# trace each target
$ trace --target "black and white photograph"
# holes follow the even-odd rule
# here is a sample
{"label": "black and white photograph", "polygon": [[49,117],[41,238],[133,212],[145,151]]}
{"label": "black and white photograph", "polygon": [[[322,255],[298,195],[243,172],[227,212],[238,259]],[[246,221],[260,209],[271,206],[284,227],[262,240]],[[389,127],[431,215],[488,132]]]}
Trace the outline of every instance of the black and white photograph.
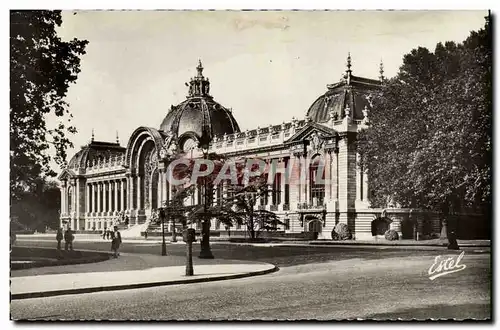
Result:
{"label": "black and white photograph", "polygon": [[492,321],[493,155],[493,10],[175,10],[9,9],[9,114],[10,321],[305,321]]}

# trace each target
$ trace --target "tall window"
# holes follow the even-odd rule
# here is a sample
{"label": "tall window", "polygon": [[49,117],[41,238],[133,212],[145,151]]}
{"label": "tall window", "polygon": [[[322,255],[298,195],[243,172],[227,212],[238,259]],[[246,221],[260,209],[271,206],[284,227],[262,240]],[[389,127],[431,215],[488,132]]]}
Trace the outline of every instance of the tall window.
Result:
{"label": "tall window", "polygon": [[318,156],[312,160],[309,168],[310,180],[310,203],[317,205],[321,205],[324,203],[325,193],[325,186],[324,182],[325,176],[325,168],[324,163],[321,158]]}
{"label": "tall window", "polygon": [[275,176],[275,177],[272,184],[272,203],[273,205],[277,205],[281,204],[281,185],[282,175],[281,173],[277,173]]}
{"label": "tall window", "polygon": [[[290,198],[289,188],[289,184],[287,179],[285,179],[290,177],[289,176],[288,172],[286,172],[287,174],[286,178],[285,176],[284,194],[284,204],[289,205],[290,203],[289,196]],[[287,171],[291,171],[290,170],[288,167],[288,158],[286,158],[285,161],[285,167],[287,170]]]}

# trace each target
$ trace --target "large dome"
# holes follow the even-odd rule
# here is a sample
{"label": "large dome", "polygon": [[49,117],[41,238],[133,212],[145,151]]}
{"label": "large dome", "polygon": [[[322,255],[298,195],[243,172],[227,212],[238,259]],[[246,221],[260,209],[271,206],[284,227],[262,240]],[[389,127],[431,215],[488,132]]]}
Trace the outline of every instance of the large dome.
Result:
{"label": "large dome", "polygon": [[[371,108],[370,98],[374,92],[380,88],[381,82],[378,80],[363,78],[352,75],[350,60],[350,55],[348,58],[348,68],[342,80],[338,83],[327,85],[327,92],[316,99],[307,111],[307,115],[313,122],[324,123],[329,121],[331,114],[334,120],[341,120],[345,115],[344,109],[348,106],[352,114],[352,119],[359,120],[364,118],[363,111],[364,107]],[[381,66],[381,79],[383,79],[383,70]]]}
{"label": "large dome", "polygon": [[186,150],[188,143],[191,147],[200,142],[210,142],[213,137],[240,132],[239,127],[230,110],[217,103],[209,93],[210,84],[207,78],[203,77],[203,68],[200,62],[197,68],[198,73],[196,77],[191,79],[189,86],[189,94],[186,100],[177,105],[172,107],[160,126],[160,130],[177,138],[178,143],[180,148]]}

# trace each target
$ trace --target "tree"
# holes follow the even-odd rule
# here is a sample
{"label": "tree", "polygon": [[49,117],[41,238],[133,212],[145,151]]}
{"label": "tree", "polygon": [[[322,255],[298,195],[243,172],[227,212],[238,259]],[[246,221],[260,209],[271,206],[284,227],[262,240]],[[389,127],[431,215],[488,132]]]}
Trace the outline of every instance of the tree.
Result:
{"label": "tree", "polygon": [[192,206],[185,206],[185,200],[193,194],[194,190],[194,186],[190,186],[186,188],[182,187],[176,187],[170,200],[164,201],[162,207],[166,210],[167,222],[168,220],[172,221],[172,241],[175,242],[176,240],[176,222],[182,224],[183,228],[186,228],[188,221],[188,214],[190,213]]}
{"label": "tree", "polygon": [[264,209],[255,209],[257,202],[269,195],[269,188],[266,175],[262,175],[257,177],[243,185],[234,185],[229,188],[231,192],[225,207],[233,211],[228,214],[234,221],[245,226],[252,240],[257,239],[262,231],[276,231],[278,225],[283,225],[275,213]]}
{"label": "tree", "polygon": [[19,196],[19,200],[15,200],[11,205],[11,215],[15,218],[13,230],[36,230],[44,233],[46,227],[54,229],[59,227],[60,190],[55,181],[46,181],[41,179],[37,182],[35,191],[31,192],[26,192]]}
{"label": "tree", "polygon": [[[80,71],[80,56],[85,54],[85,48],[88,41],[74,39],[67,42],[58,37],[55,29],[62,24],[61,11],[10,11],[10,163],[10,181],[11,199],[18,200],[27,191],[34,191],[40,178],[56,175],[49,167],[49,163],[52,159],[48,152],[51,147],[56,151],[53,160],[60,165],[64,164],[66,157],[66,149],[73,145],[66,134],[76,133],[76,128],[70,125],[71,116],[65,98],[70,84],[75,82]],[[51,113],[61,119],[55,128],[46,127],[46,117]]]}
{"label": "tree", "polygon": [[485,28],[471,34],[463,43],[457,44],[450,42],[438,43],[433,53],[421,46],[404,56],[403,63],[396,77],[386,81],[374,99],[372,113],[370,117],[371,126],[358,135],[358,149],[361,155],[361,165],[368,169],[370,189],[375,193],[370,197],[374,207],[385,207],[390,199],[404,207],[423,207],[446,214],[465,209],[485,210],[491,203],[491,117],[492,111],[491,76],[492,54],[490,26],[488,21]]}

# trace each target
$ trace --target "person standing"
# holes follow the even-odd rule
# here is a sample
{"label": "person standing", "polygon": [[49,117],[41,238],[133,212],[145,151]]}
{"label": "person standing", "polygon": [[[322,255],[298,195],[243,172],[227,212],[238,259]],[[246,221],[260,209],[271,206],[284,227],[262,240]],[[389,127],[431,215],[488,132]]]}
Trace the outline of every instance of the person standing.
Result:
{"label": "person standing", "polygon": [[68,246],[70,250],[73,251],[73,244],[74,236],[70,227],[69,226],[64,235],[65,243],[65,250],[68,251]]}
{"label": "person standing", "polygon": [[57,231],[56,235],[57,245],[57,250],[61,250],[61,242],[63,239],[63,233],[62,228],[58,228]]}
{"label": "person standing", "polygon": [[112,243],[111,248],[114,253],[114,257],[117,258],[119,255],[119,248],[122,242],[121,238],[121,234],[119,231],[117,226],[114,226],[114,231],[112,234]]}

